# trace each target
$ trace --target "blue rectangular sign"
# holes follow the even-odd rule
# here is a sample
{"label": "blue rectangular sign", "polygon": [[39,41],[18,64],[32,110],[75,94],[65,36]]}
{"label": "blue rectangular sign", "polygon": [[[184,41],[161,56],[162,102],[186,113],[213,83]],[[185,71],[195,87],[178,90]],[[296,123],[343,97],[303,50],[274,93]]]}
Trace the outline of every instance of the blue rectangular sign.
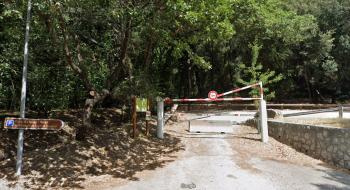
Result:
{"label": "blue rectangular sign", "polygon": [[13,121],[15,120],[7,120],[5,126],[6,127],[13,127],[15,122]]}

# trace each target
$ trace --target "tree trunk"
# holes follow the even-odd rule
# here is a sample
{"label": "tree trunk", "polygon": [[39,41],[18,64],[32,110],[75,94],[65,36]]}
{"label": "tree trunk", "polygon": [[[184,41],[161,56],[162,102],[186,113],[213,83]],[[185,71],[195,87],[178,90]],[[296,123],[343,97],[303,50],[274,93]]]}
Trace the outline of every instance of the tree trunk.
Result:
{"label": "tree trunk", "polygon": [[146,73],[149,74],[150,69],[151,57],[153,49],[153,37],[151,37],[147,44],[147,45],[144,57],[144,62],[146,69]]}
{"label": "tree trunk", "polygon": [[313,100],[312,95],[312,91],[308,75],[306,67],[304,69],[304,77],[307,87],[308,94],[309,100],[310,101],[312,102]]}
{"label": "tree trunk", "polygon": [[96,93],[98,92],[92,91],[90,92],[91,98],[86,99],[85,104],[83,116],[83,126],[79,128],[78,127],[76,139],[79,140],[84,140],[88,130],[92,128],[93,126],[91,119],[92,111],[94,107],[97,103],[102,102],[110,93],[109,91],[104,89],[101,93]]}
{"label": "tree trunk", "polygon": [[122,69],[126,69],[126,73],[127,73],[130,80],[132,77],[132,67],[131,62],[128,56],[128,50],[132,32],[131,24],[132,20],[132,18],[128,17],[126,22],[125,31],[123,32],[123,36],[124,36],[122,40],[121,49],[119,55],[119,61],[117,65],[113,67],[110,75],[108,78],[107,83],[107,87],[108,89],[112,89],[113,83],[117,77],[117,76]]}

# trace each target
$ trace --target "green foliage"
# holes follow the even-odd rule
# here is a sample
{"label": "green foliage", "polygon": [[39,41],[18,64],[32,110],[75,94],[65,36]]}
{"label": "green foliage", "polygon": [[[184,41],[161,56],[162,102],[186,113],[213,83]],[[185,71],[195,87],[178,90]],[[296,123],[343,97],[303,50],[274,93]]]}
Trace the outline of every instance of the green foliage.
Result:
{"label": "green foliage", "polygon": [[[221,91],[262,80],[269,98],[282,100],[286,97],[297,98],[308,98],[312,101],[322,100],[322,97],[350,97],[350,68],[348,61],[350,54],[350,37],[349,33],[350,5],[349,1],[335,0],[313,0],[309,1],[295,0],[218,0],[112,1],[67,0],[58,2],[48,1],[33,1],[33,11],[30,44],[28,103],[30,109],[45,110],[82,107],[90,91],[86,81],[97,91],[110,90],[117,99],[113,102],[122,102],[131,95],[182,97],[206,96],[209,90],[214,89]],[[26,11],[26,1],[5,1],[0,3],[0,108],[18,109],[20,92],[23,56],[24,22]],[[72,63],[79,67],[86,77],[82,76],[69,65],[65,48],[65,33],[68,37],[67,43]]]}
{"label": "green foliage", "polygon": [[[257,82],[262,82],[264,86],[264,94],[266,99],[269,100],[275,97],[275,91],[269,88],[270,84],[276,83],[283,79],[283,76],[280,74],[276,75],[275,71],[269,71],[271,70],[263,71],[263,67],[261,63],[258,62],[259,52],[261,49],[263,47],[256,42],[253,42],[255,43],[250,45],[252,53],[252,56],[251,65],[243,64],[243,63],[239,65],[242,73],[239,77],[237,81],[239,83],[247,86],[248,85],[253,84]],[[259,90],[257,89],[253,89],[249,94],[252,96],[257,97],[259,94]]]}
{"label": "green foliage", "polygon": [[9,109],[14,109],[18,103],[19,99],[18,96],[20,84],[20,79],[22,59],[22,47],[19,43],[23,36],[23,30],[19,31],[17,27],[22,23],[22,16],[21,9],[17,9],[15,5],[5,3],[1,1],[0,6],[0,70],[0,107],[5,107]]}
{"label": "green foliage", "polygon": [[136,75],[133,79],[126,80],[121,83],[115,90],[113,94],[119,102],[123,104],[127,104],[131,97],[131,95],[134,95],[138,97],[155,99],[157,97],[163,97],[165,93],[161,93],[159,89],[157,88],[156,81],[150,81],[148,76],[141,72]]}

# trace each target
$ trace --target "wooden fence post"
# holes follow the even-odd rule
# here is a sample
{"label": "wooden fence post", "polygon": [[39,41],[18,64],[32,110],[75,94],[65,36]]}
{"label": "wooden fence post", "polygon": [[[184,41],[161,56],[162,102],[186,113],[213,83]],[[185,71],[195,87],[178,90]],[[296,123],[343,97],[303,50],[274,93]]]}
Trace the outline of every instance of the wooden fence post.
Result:
{"label": "wooden fence post", "polygon": [[136,137],[137,123],[137,119],[136,104],[136,96],[133,96],[132,99],[132,121],[133,135],[132,135],[134,139]]}

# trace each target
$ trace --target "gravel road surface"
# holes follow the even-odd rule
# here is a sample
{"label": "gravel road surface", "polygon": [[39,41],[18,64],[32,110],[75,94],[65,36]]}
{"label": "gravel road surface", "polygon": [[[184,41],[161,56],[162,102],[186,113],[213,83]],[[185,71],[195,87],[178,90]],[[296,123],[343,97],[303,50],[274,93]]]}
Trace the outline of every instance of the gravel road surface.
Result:
{"label": "gravel road surface", "polygon": [[[309,190],[318,189],[350,189],[350,174],[346,171],[332,168],[323,162],[314,159],[296,151],[288,146],[282,144],[271,138],[269,144],[264,144],[259,141],[260,137],[252,127],[237,125],[234,134],[189,134],[187,131],[187,121],[171,124],[166,127],[167,132],[180,138],[185,145],[185,151],[179,154],[177,160],[162,168],[149,172],[142,172],[137,175],[138,180],[132,181],[126,181],[116,186],[112,185],[105,189],[112,190],[139,190],[143,189],[158,190],[170,190],[179,189],[184,190],[188,189],[211,190],[218,189],[222,190],[247,189],[305,189]],[[185,120],[198,117],[198,114],[183,114],[182,117]]]}

